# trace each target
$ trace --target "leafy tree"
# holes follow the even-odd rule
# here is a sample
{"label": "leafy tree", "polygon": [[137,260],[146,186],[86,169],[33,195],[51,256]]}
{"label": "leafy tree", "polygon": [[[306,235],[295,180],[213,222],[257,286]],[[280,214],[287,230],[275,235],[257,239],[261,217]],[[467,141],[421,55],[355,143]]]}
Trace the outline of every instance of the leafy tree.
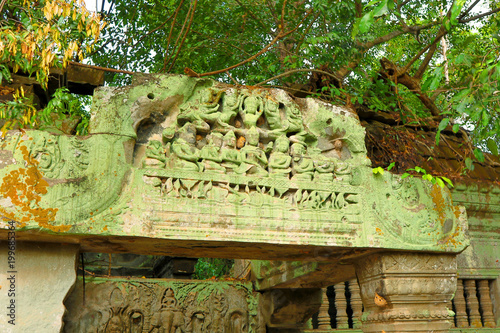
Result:
{"label": "leafy tree", "polygon": [[[11,73],[21,72],[35,77],[42,87],[46,90],[51,68],[65,68],[70,60],[82,60],[86,53],[90,52],[98,39],[103,24],[98,16],[87,11],[82,0],[40,0],[36,1],[18,0],[10,0],[0,2],[0,83],[10,82],[12,78]],[[40,122],[49,123],[51,120],[50,113],[79,113],[80,109],[75,107],[75,99],[65,90],[61,90],[56,93],[56,99],[40,114],[24,94],[24,90],[20,89],[14,92],[14,100],[0,104],[0,119],[4,119],[2,132],[15,126],[26,127],[38,126]]]}
{"label": "leafy tree", "polygon": [[[397,111],[406,123],[430,116],[440,121],[440,130],[452,125],[449,119],[459,119],[474,129],[473,136],[477,144],[489,138],[488,147],[493,150],[492,139],[498,142],[500,130],[498,81],[500,66],[498,60],[499,55],[498,14],[500,10],[499,1],[454,0],[371,0],[330,1],[326,0],[230,0],[222,2],[190,0],[138,0],[132,8],[127,0],[101,0],[100,11],[109,24],[92,59],[96,64],[134,71],[186,73],[193,76],[211,75],[221,81],[253,85],[281,86],[297,94],[314,94],[323,99],[350,106],[365,105],[372,109]],[[127,77],[116,75],[107,79],[116,84],[126,82]],[[459,125],[454,125],[452,130],[459,131]]]}

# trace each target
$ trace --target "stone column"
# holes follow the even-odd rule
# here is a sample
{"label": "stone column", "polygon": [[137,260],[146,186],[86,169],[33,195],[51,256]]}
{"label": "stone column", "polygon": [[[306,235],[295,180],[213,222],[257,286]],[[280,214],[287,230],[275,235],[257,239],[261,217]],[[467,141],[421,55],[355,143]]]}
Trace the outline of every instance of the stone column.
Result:
{"label": "stone column", "polygon": [[38,332],[42,333],[60,332],[63,324],[62,319],[65,309],[63,302],[76,281],[76,260],[79,248],[75,245],[67,245],[42,243],[0,242],[0,306],[2,310],[0,314],[0,332]]}
{"label": "stone column", "polygon": [[318,329],[323,330],[328,330],[332,328],[331,326],[331,322],[329,312],[329,300],[327,294],[327,288],[323,288],[322,291],[322,303],[319,310],[318,319]]}
{"label": "stone column", "polygon": [[393,252],[372,255],[356,262],[356,270],[360,287],[364,310],[362,318],[363,326],[363,332],[448,332],[453,322],[453,316],[451,300],[455,292],[457,281],[455,255],[442,254],[399,253]]}

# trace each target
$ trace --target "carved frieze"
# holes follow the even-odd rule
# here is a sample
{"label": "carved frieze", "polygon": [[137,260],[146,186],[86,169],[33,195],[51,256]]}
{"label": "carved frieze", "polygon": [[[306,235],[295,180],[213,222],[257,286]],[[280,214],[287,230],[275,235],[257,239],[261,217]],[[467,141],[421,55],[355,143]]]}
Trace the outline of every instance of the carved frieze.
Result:
{"label": "carved frieze", "polygon": [[[121,332],[134,333],[145,332],[178,333],[182,332],[189,333],[214,332],[229,333],[255,333],[266,332],[259,312],[258,314],[258,295],[252,292],[250,285],[225,282],[216,282],[160,280],[134,280],[102,279],[86,279],[84,297],[82,284],[80,280],[65,302],[67,312],[64,317],[64,332],[87,332],[108,333]],[[82,297],[86,299],[82,307]]]}

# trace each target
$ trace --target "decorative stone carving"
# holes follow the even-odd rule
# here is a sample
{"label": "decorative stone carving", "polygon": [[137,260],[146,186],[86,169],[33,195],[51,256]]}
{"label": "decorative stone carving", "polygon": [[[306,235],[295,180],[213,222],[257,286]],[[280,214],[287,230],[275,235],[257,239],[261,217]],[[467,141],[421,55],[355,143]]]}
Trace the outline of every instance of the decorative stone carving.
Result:
{"label": "decorative stone carving", "polygon": [[[456,264],[455,255],[437,254],[391,253],[385,253],[370,256],[355,263],[364,307],[364,312],[362,317],[363,327],[363,332],[430,332],[447,332],[451,326],[454,314],[451,310],[451,300],[456,288]],[[388,303],[384,306],[379,306],[374,302],[377,295],[381,297]]]}
{"label": "decorative stone carving", "polygon": [[67,310],[64,320],[64,332],[98,332],[109,333],[122,332],[197,333],[208,332],[235,333],[264,333],[265,328],[257,308],[258,295],[252,293],[250,285],[236,283],[216,282],[161,280],[85,278],[85,304],[82,308],[83,287],[80,279],[65,303]]}
{"label": "decorative stone carving", "polygon": [[[183,255],[193,256],[199,251],[193,242],[202,242],[205,248],[218,255],[224,250],[215,243],[232,244],[239,257],[282,259],[289,253],[274,251],[277,241],[302,258],[312,259],[315,250],[351,248],[459,252],[467,246],[465,214],[450,201],[448,191],[416,179],[402,179],[389,174],[373,175],[364,144],[364,131],[355,114],[347,108],[334,106],[312,99],[293,99],[285,91],[245,87],[237,88],[206,79],[171,75],[153,75],[134,78],[134,83],[127,87],[107,87],[97,91],[94,100],[89,136],[77,137],[54,135],[41,131],[11,131],[0,145],[0,214],[18,223],[19,232],[29,234],[36,230],[36,237],[59,237],[60,241],[80,242],[84,250],[105,251],[111,241],[114,252],[134,252],[140,243],[141,253],[178,255],[181,247]],[[7,226],[0,220],[0,236],[6,237]],[[136,237],[133,244],[121,236]],[[248,249],[258,253],[248,256]]]}

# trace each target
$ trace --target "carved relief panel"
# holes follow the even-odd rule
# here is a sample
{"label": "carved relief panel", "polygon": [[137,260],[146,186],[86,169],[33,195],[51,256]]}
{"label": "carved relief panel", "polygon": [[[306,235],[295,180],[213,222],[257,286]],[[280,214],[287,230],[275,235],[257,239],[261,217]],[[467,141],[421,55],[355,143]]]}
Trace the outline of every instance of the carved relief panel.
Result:
{"label": "carved relief panel", "polygon": [[[197,333],[208,332],[237,333],[266,332],[257,308],[258,300],[257,295],[251,292],[250,285],[222,282],[190,282],[130,279],[86,279],[84,295],[81,280],[65,302],[67,312],[64,318],[64,332],[132,333],[147,332],[170,333]],[[86,298],[83,306],[83,297]]]}

